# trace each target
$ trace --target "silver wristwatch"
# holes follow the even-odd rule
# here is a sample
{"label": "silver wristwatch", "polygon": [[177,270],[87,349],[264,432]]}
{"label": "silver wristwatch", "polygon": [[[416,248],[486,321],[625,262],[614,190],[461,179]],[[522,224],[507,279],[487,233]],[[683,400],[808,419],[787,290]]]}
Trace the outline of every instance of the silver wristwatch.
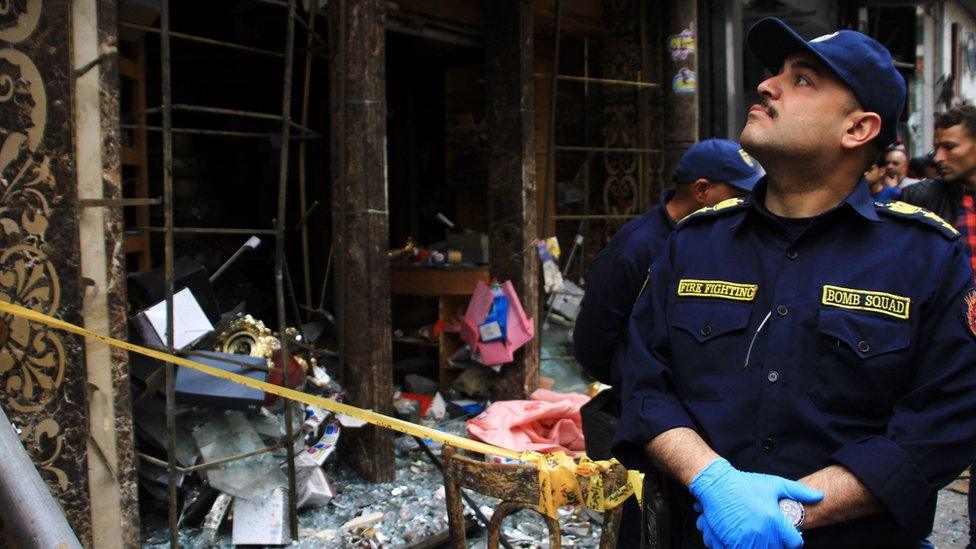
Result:
{"label": "silver wristwatch", "polygon": [[792,524],[797,530],[801,530],[805,517],[805,509],[802,503],[792,499],[782,499],[778,501],[780,509],[786,518],[788,522]]}

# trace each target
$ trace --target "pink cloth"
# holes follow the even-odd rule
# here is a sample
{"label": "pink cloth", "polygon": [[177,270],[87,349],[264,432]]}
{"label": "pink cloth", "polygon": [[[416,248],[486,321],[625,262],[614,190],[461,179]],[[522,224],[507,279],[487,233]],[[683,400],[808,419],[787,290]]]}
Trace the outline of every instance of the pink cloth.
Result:
{"label": "pink cloth", "polygon": [[581,406],[589,401],[589,396],[575,393],[558,393],[544,389],[538,389],[530,395],[531,400],[518,400],[494,402],[482,413],[467,423],[468,433],[475,439],[516,451],[530,450],[540,452],[566,451],[570,456],[585,450],[585,446],[580,413]]}

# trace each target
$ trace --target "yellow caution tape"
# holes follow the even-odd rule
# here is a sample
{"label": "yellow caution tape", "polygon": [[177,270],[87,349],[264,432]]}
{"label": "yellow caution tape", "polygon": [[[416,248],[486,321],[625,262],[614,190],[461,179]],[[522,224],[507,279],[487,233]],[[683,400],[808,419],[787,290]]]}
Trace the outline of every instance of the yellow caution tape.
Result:
{"label": "yellow caution tape", "polygon": [[[634,493],[640,499],[643,475],[635,471],[628,471],[628,483],[610,495],[603,493],[602,474],[610,470],[616,460],[594,462],[585,457],[577,464],[564,453],[542,454],[531,452],[519,452],[444,432],[312,394],[254,379],[180,357],[99,334],[78,326],[27,308],[0,300],[0,312],[6,313],[102,342],[108,345],[188,368],[229,381],[247,386],[285,398],[320,407],[335,413],[347,415],[374,425],[410,435],[433,440],[448,445],[484,455],[495,455],[534,464],[539,469],[540,487],[539,512],[556,519],[556,508],[562,505],[585,505],[599,512],[616,507]],[[589,477],[586,498],[582,495],[577,476]]]}

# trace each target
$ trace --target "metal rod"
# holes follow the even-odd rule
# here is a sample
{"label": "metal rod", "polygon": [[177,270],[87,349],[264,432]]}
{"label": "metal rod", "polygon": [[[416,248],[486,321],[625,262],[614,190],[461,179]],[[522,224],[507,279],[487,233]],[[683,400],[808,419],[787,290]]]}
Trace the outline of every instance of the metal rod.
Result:
{"label": "metal rod", "polygon": [[[173,233],[192,234],[236,235],[243,234],[259,234],[276,236],[278,234],[276,230],[272,229],[232,228],[212,228],[190,227],[174,227],[170,229]],[[141,232],[162,233],[167,231],[168,229],[164,227],[127,227],[126,232]]]}
{"label": "metal rod", "polygon": [[135,206],[160,205],[164,202],[162,198],[121,198],[117,199],[109,198],[94,198],[90,199],[77,199],[78,206],[83,208],[92,207],[118,207]]}
{"label": "metal rod", "polygon": [[189,473],[197,471],[205,470],[236,461],[277,450],[287,446],[292,446],[293,444],[287,441],[284,441],[271,446],[266,447],[256,450],[196,465],[182,468],[183,472]]}
{"label": "metal rod", "polygon": [[[295,23],[296,15],[295,0],[288,0],[288,15],[286,27],[284,74],[282,84],[282,123],[281,132],[282,138],[279,165],[278,211],[275,226],[278,233],[275,243],[275,284],[276,304],[280,337],[284,340],[286,324],[285,299],[285,248],[284,243],[285,237],[289,151],[289,141],[291,114],[291,105]],[[283,398],[285,429],[287,440],[287,458],[289,523],[293,540],[299,538],[297,507],[297,489],[295,475],[295,457],[293,439],[292,408],[290,400]],[[290,388],[290,364],[288,346],[282,341],[279,350],[280,362],[284,385]]]}
{"label": "metal rod", "polygon": [[[298,186],[300,211],[305,212],[299,223],[301,241],[303,286],[305,301],[305,305],[311,307],[312,302],[311,273],[309,250],[309,235],[306,221],[311,212],[318,204],[318,201],[309,209],[307,205],[306,190],[306,153],[307,143],[303,140],[298,143]],[[313,59],[311,54],[312,38],[315,34],[314,29],[318,4],[318,0],[309,0],[309,7],[303,87],[301,116],[299,125],[303,128],[307,127],[309,115],[310,91]]]}
{"label": "metal rod", "polygon": [[135,452],[138,458],[147,462],[151,464],[156,465],[162,467],[168,467],[168,462],[140,452]]}
{"label": "metal rod", "polygon": [[333,254],[334,246],[330,246],[324,275],[321,290],[319,305],[319,309],[324,309],[327,295],[327,290],[329,279],[331,272]]}
{"label": "metal rod", "polygon": [[295,230],[299,230],[305,227],[309,218],[320,205],[320,201],[315,201],[312,205],[308,207],[307,211],[303,214],[301,218],[294,228]]}
{"label": "metal rod", "polygon": [[543,181],[543,212],[542,221],[539,231],[539,238],[545,238],[549,231],[550,203],[550,194],[554,194],[555,184],[555,132],[559,65],[561,30],[562,8],[562,0],[556,0],[555,11],[554,40],[554,47],[553,62],[550,76],[549,117],[547,123],[547,144],[546,169]]}
{"label": "metal rod", "polygon": [[[200,43],[252,53],[282,58],[286,56],[283,53],[265,49],[229,42],[178,32],[172,32],[167,29],[167,33],[170,37],[192,42]],[[159,34],[163,33],[162,29],[128,22],[120,22],[119,25],[121,27]]]}
{"label": "metal rod", "polygon": [[625,219],[631,219],[637,217],[641,214],[564,214],[554,216],[555,220],[559,221],[582,220],[602,220]]}
{"label": "metal rod", "polygon": [[[610,85],[628,86],[638,88],[655,88],[660,87],[660,84],[652,82],[634,81],[615,79],[609,79],[585,76],[567,75],[560,74],[556,76],[560,81],[581,82],[585,84],[592,83]],[[541,73],[534,73],[535,78],[551,77],[551,74]]]}
{"label": "metal rod", "polygon": [[[292,313],[296,320],[297,328],[302,340],[308,340],[302,326],[300,309],[294,286],[294,282],[291,276],[287,261],[286,259],[283,263],[284,271],[285,285],[292,310]],[[281,333],[282,339],[284,339],[284,332]]]}
{"label": "metal rod", "polygon": [[312,346],[293,338],[286,338],[289,344],[292,344],[311,353],[322,356],[333,357],[338,357],[340,353],[326,349],[322,349]]}
{"label": "metal rod", "polygon": [[68,523],[62,511],[47,487],[20,441],[17,433],[4,412],[0,407],[0,459],[4,463],[0,470],[0,510],[6,542],[15,547],[45,547],[69,549],[81,549],[81,545]]}
{"label": "metal rod", "polygon": [[[160,6],[161,12],[160,32],[161,52],[161,74],[163,165],[164,209],[164,280],[166,303],[166,350],[172,354],[174,331],[174,309],[173,305],[174,283],[174,248],[173,230],[174,223],[173,192],[172,121],[170,25],[169,0],[161,0]],[[165,388],[167,439],[168,479],[168,501],[170,540],[171,549],[179,548],[178,525],[178,503],[176,449],[175,391],[175,369],[172,363],[167,362],[165,372]]]}
{"label": "metal rod", "polygon": [[[196,128],[172,128],[170,133],[179,134],[208,135],[230,137],[259,138],[266,139],[274,134],[266,132],[255,132],[216,130]],[[163,132],[162,126],[139,125],[135,124],[123,124],[119,126],[123,129],[139,129],[149,131]],[[298,140],[304,139],[309,140],[322,139],[320,134],[303,136],[299,135],[291,136],[289,133],[289,139]]]}
{"label": "metal rod", "polygon": [[[216,351],[182,350],[177,354],[189,357],[197,356],[209,359],[224,364],[233,364],[251,370],[258,370],[271,373],[274,370],[266,365],[262,366],[242,360],[234,359],[226,356],[226,353],[219,353]],[[246,356],[244,355],[231,355],[234,356]]]}
{"label": "metal rod", "polygon": [[[280,122],[282,116],[263,112],[198,105],[184,104],[174,104],[170,106],[172,111],[192,112],[259,119]],[[292,121],[291,124],[293,128],[300,131],[304,135],[314,137],[322,137],[319,133],[311,130],[304,126]],[[148,108],[128,112],[127,115],[138,114],[154,114],[160,112],[161,108]]]}
{"label": "metal rod", "polygon": [[637,147],[633,148],[623,147],[606,147],[584,146],[557,146],[553,148],[558,152],[590,152],[619,153],[623,154],[627,153],[634,154],[655,154],[663,152],[659,149],[651,148],[641,148]]}
{"label": "metal rod", "polygon": [[[288,442],[281,442],[274,445],[244,453],[231,456],[208,462],[186,467],[177,466],[176,468],[179,473],[190,473],[209,469],[232,462],[241,460],[258,455],[278,450],[288,445]],[[141,452],[137,452],[137,456],[142,460],[157,466],[163,467],[167,467],[167,462]]]}
{"label": "metal rod", "polygon": [[[313,5],[310,1],[309,6],[311,24],[307,23],[299,17],[296,17],[296,22],[302,26],[308,33],[312,35],[315,39],[323,48],[328,49],[327,43],[318,34],[314,32],[314,19],[316,16],[315,12],[317,8],[317,4]],[[251,0],[255,2],[283,8],[288,8],[288,3],[282,0]]]}
{"label": "metal rod", "polygon": [[[338,98],[336,108],[339,123],[338,146],[338,158],[336,175],[331,189],[338,190],[338,201],[333,197],[333,219],[340,219],[337,225],[333,220],[333,227],[338,225],[338,229],[333,231],[329,260],[330,265],[337,242],[341,242],[335,286],[340,289],[344,287],[345,279],[345,271],[341,260],[345,253],[346,231],[345,211],[347,202],[346,191],[347,152],[346,147],[347,124],[346,113],[348,66],[348,50],[346,33],[347,11],[347,0],[338,0],[338,19],[336,32],[339,44],[336,60],[340,68],[340,75],[338,85]],[[344,347],[346,297],[342,291],[336,291],[334,295],[334,302],[338,320],[336,324],[336,338],[339,355],[338,368],[340,375],[344,374],[346,365]],[[335,232],[339,232],[339,239],[336,238]],[[333,25],[331,16],[329,25]],[[334,207],[338,203],[340,208]]]}
{"label": "metal rod", "polygon": [[249,250],[255,250],[261,245],[261,240],[255,236],[252,236],[240,247],[233,253],[231,257],[222,264],[220,266],[209,278],[209,282],[212,284],[232,265],[237,261],[242,254]]}

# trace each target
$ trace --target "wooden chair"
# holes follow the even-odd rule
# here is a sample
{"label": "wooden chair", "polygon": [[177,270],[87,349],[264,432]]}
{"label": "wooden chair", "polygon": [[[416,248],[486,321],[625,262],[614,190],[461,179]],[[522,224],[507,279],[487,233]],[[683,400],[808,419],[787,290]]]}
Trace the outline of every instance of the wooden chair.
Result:
{"label": "wooden chair", "polygon": [[[539,483],[537,470],[534,466],[493,464],[479,461],[458,455],[456,449],[445,445],[442,451],[444,481],[449,522],[450,546],[454,549],[466,549],[466,542],[461,489],[468,489],[501,500],[489,520],[487,549],[498,549],[502,520],[511,513],[524,509],[536,510],[539,498]],[[616,545],[622,505],[604,513],[602,532],[599,545],[600,549],[613,549]],[[627,471],[617,464],[605,477],[605,493],[610,493],[627,482]],[[543,517],[547,523],[551,549],[561,547],[559,522],[554,519]]]}

